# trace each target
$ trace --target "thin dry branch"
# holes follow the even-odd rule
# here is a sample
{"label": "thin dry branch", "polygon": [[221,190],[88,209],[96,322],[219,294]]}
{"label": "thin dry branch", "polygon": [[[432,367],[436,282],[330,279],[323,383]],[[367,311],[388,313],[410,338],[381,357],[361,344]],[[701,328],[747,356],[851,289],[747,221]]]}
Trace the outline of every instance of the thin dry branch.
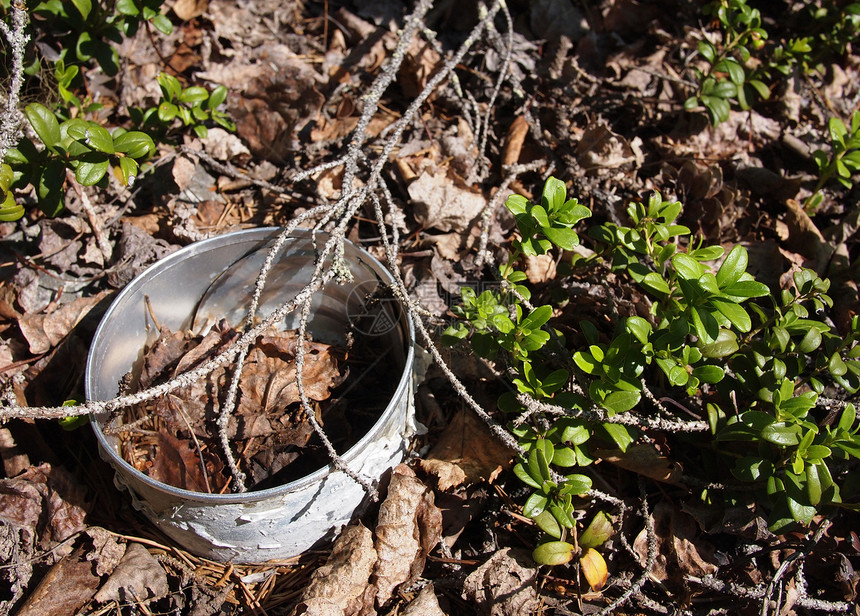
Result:
{"label": "thin dry branch", "polygon": [[4,161],[7,151],[17,143],[19,137],[20,115],[18,108],[23,81],[23,59],[30,36],[26,31],[29,18],[24,2],[12,1],[11,11],[12,17],[12,24],[11,28],[4,22],[0,22],[0,30],[10,44],[12,58],[11,77],[6,95],[3,117],[0,121],[0,162]]}

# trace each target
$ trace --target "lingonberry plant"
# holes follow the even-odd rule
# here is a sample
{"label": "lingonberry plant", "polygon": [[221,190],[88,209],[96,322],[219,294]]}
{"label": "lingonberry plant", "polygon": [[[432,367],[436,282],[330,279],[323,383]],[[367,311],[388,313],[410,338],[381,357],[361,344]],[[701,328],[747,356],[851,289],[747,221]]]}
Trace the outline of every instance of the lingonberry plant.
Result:
{"label": "lingonberry plant", "polygon": [[[607,223],[589,229],[597,255],[577,262],[585,267],[606,267],[646,295],[650,313],[621,319],[609,337],[584,320],[578,333],[586,344],[573,346],[554,323],[553,305],[533,306],[519,263],[521,256],[574,248],[579,239],[572,226],[591,214],[574,199],[566,199],[564,183],[550,177],[539,205],[514,194],[506,203],[515,216],[520,237],[512,242],[508,260],[499,270],[499,291],[462,290],[463,304],[453,309],[460,319],[443,334],[449,344],[468,340],[476,354],[507,365],[513,390],[499,398],[499,408],[511,416],[511,429],[527,453],[514,467],[514,474],[533,490],[522,509],[548,536],[534,551],[535,560],[548,565],[568,562],[586,546],[565,541],[576,525],[575,498],[587,494],[592,480],[576,470],[592,463],[607,446],[622,453],[639,440],[660,405],[650,391],[658,390],[699,411],[737,481],[750,484],[753,489],[737,491],[738,500],[752,495],[774,533],[810,522],[816,512],[831,506],[858,507],[842,501],[840,487],[860,453],[860,426],[851,400],[860,388],[860,318],[855,317],[848,332],[839,333],[825,315],[832,304],[828,282],[805,268],[794,273],[792,287],[775,292],[748,273],[749,256],[740,244],[728,251],[691,240],[689,228],[676,223],[683,206],[655,194],[628,207],[630,226]],[[725,481],[724,477],[708,476],[706,482]]]}

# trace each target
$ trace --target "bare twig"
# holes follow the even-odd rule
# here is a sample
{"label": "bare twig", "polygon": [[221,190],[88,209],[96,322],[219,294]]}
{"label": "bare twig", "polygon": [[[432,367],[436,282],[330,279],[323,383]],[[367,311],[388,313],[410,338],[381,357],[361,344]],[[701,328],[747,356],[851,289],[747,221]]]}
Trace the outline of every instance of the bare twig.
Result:
{"label": "bare twig", "polygon": [[19,137],[20,113],[18,109],[20,93],[23,85],[23,62],[26,46],[30,39],[30,35],[25,31],[29,20],[26,7],[23,1],[16,0],[11,3],[12,21],[11,29],[5,22],[0,22],[0,30],[5,36],[11,47],[12,62],[11,73],[11,78],[7,92],[3,116],[0,122],[0,162],[4,161],[8,149],[14,146]]}

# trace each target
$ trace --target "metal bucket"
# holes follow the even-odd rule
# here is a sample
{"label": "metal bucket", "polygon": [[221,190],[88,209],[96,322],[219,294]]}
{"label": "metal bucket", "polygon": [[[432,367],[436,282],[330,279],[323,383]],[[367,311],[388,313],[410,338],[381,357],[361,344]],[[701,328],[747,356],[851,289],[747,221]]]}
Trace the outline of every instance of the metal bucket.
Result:
{"label": "metal bucket", "polygon": [[[177,543],[197,555],[216,560],[253,564],[296,557],[349,522],[366,497],[363,488],[343,473],[326,466],[296,481],[265,490],[223,495],[193,492],[158,482],[134,468],[119,455],[117,438],[102,433],[105,416],[97,416],[92,423],[104,459],[115,468],[117,486],[129,490],[135,506]],[[87,399],[104,400],[117,396],[120,379],[134,366],[147,342],[158,335],[150,314],[174,331],[199,324],[202,319],[226,318],[236,327],[244,318],[260,267],[279,229],[243,230],[191,244],[151,266],[120,292],[104,316],[91,345],[86,368],[85,383]],[[348,284],[330,283],[315,294],[308,329],[314,339],[330,343],[342,342],[349,330],[355,335],[382,336],[398,370],[390,375],[397,382],[396,391],[372,429],[341,456],[351,469],[373,481],[402,460],[414,428],[413,384],[412,379],[414,330],[411,321],[393,300],[368,304],[368,293],[394,280],[384,266],[362,249],[347,241],[344,255],[355,280]],[[258,315],[265,316],[281,303],[292,298],[308,283],[314,267],[316,251],[328,238],[328,234],[299,231],[287,241],[271,271]],[[287,316],[285,328],[296,327],[297,314]],[[144,304],[147,297],[153,310]]]}

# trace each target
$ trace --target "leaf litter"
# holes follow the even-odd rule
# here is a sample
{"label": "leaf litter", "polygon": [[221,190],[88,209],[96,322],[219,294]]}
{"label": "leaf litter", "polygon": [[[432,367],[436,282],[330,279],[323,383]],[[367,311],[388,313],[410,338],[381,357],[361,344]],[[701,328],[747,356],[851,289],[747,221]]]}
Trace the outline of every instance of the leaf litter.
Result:
{"label": "leaf litter", "polygon": [[[366,341],[343,348],[309,340],[300,341],[296,331],[272,329],[260,336],[242,366],[235,409],[229,416],[225,431],[240,470],[247,475],[250,489],[265,489],[297,479],[329,463],[328,455],[315,437],[314,429],[300,404],[295,359],[299,343],[305,348],[304,391],[314,409],[316,419],[326,430],[336,450],[342,454],[362,436],[384,409],[396,383],[381,376],[385,371],[365,369],[385,351]],[[122,455],[136,469],[163,483],[193,491],[215,493],[226,492],[232,479],[221,448],[217,421],[233,373],[228,367],[221,367],[195,382],[161,397],[127,408],[121,422],[112,424],[108,430],[120,434]],[[240,333],[222,320],[202,335],[162,328],[157,338],[145,349],[138,367],[127,374],[122,384],[129,391],[137,391],[168,381],[216,355],[237,339]]]}
{"label": "leaf litter", "polygon": [[[541,161],[540,172],[519,176],[510,188],[527,193],[553,168],[603,219],[617,218],[627,202],[656,188],[685,202],[684,223],[712,242],[766,247],[754,260],[762,267],[813,265],[823,273],[857,251],[855,202],[826,189],[823,210],[811,216],[792,206],[808,195],[812,151],[826,142],[826,119],[856,106],[857,46],[820,76],[792,78],[788,87],[752,113],[731,112],[729,121],[713,131],[702,116],[679,112],[692,52],[687,30],[702,27],[689,4],[608,0],[586,7],[559,0],[509,3],[515,20],[512,78],[501,89],[486,132],[487,150],[478,152],[481,122],[496,73],[504,62],[503,47],[488,39],[456,69],[464,95],[447,85],[432,94],[415,129],[408,131],[386,181],[405,215],[400,217],[402,264],[422,298],[450,305],[465,282],[474,282],[473,256],[481,203],[489,203],[507,164]],[[11,385],[20,400],[60,402],[80,394],[67,366],[83,363],[85,344],[58,353],[54,332],[38,343],[51,350],[37,362],[17,319],[36,324],[70,301],[127,283],[132,273],[187,239],[241,225],[278,224],[339,192],[343,166],[319,174],[318,181],[291,184],[289,200],[248,183],[256,160],[266,159],[265,181],[284,184],[290,173],[335,158],[357,122],[366,86],[390,55],[402,2],[302,3],[256,0],[247,3],[184,1],[173,3],[177,28],[155,48],[143,28],[124,52],[129,76],[116,89],[104,79],[96,94],[109,104],[147,107],[159,98],[153,77],[161,70],[175,71],[184,82],[230,82],[230,111],[240,122],[239,138],[253,159],[233,140],[208,146],[211,157],[231,157],[239,172],[231,176],[189,158],[188,190],[179,198],[141,180],[140,190],[102,208],[112,242],[121,242],[128,222],[134,219],[158,245],[130,239],[112,264],[102,264],[88,222],[75,215],[2,226],[11,274],[4,277],[2,362],[26,381]],[[438,581],[432,593],[447,613],[540,613],[599,610],[620,593],[648,556],[647,532],[633,546],[608,543],[609,585],[589,594],[570,568],[543,572],[509,550],[535,538],[529,522],[514,518],[522,499],[504,471],[488,486],[492,463],[464,480],[456,470],[476,449],[466,444],[438,458],[451,465],[447,485],[434,475],[428,481],[469,523],[427,557],[422,577]],[[671,455],[607,455],[616,462],[593,467],[604,488],[628,504],[640,502],[636,476],[645,476],[657,534],[659,584],[649,582],[634,613],[666,612],[667,591],[684,602],[692,586],[683,579],[709,573],[714,562],[736,561],[716,571],[722,579],[756,587],[783,564],[801,537],[774,537],[745,503],[721,503],[714,492],[708,507],[683,484],[664,482],[698,470],[673,449]],[[287,566],[235,567],[206,562],[150,536],[148,551],[158,556],[173,592],[158,605],[196,615],[290,610],[325,554],[314,552]],[[824,553],[841,555],[805,568],[808,584],[824,599],[856,598],[859,545],[854,528],[844,523],[821,541]],[[57,560],[42,549],[59,545],[43,526],[2,524],[3,577],[16,601],[35,589],[30,560],[40,557],[44,569]],[[204,467],[224,477],[216,446],[204,444],[202,455],[173,399],[153,417],[182,431],[150,431],[148,449],[172,451],[156,472],[191,475]],[[574,280],[569,299],[577,314],[608,328],[625,312],[650,308],[611,277],[590,272]],[[410,44],[408,67],[367,132],[375,137],[404,110],[404,93],[424,84],[439,60],[418,38]],[[474,23],[472,5],[439,0],[429,21],[444,50]],[[10,457],[6,478],[41,482],[21,466],[31,460],[37,469],[45,456],[13,428],[3,450],[24,449],[29,455]],[[759,613],[757,602],[699,589],[691,610],[730,609]],[[104,582],[125,543],[93,541],[87,552]],[[436,423],[418,444],[430,448],[462,409],[440,395]],[[849,270],[834,297],[844,323],[858,310],[856,286]],[[473,368],[459,372],[489,409],[495,398],[490,375]],[[491,214],[490,248],[505,246],[514,225],[501,207]],[[529,280],[538,287],[553,280],[566,263],[530,263]],[[384,610],[405,614],[417,588],[400,582]],[[117,507],[108,523],[149,536],[135,515]],[[270,417],[230,427],[239,437],[273,430]],[[378,233],[376,225],[357,219],[351,237],[371,237]],[[405,525],[403,553],[415,553],[411,526]],[[416,222],[412,192],[422,201],[422,223]],[[247,390],[249,399],[261,399],[262,380]],[[45,494],[36,486],[33,500],[44,513]],[[621,530],[634,541],[642,520]],[[793,577],[785,587],[792,602],[798,591]],[[372,535],[375,521],[373,510],[363,519]],[[680,500],[698,525],[673,507]],[[355,597],[369,576],[345,594]],[[98,491],[113,490],[106,474]],[[331,405],[336,389],[317,405]],[[783,604],[786,613],[807,608]],[[188,481],[205,484],[202,472]],[[263,352],[261,366],[275,361]],[[449,200],[433,199],[446,190]]]}

